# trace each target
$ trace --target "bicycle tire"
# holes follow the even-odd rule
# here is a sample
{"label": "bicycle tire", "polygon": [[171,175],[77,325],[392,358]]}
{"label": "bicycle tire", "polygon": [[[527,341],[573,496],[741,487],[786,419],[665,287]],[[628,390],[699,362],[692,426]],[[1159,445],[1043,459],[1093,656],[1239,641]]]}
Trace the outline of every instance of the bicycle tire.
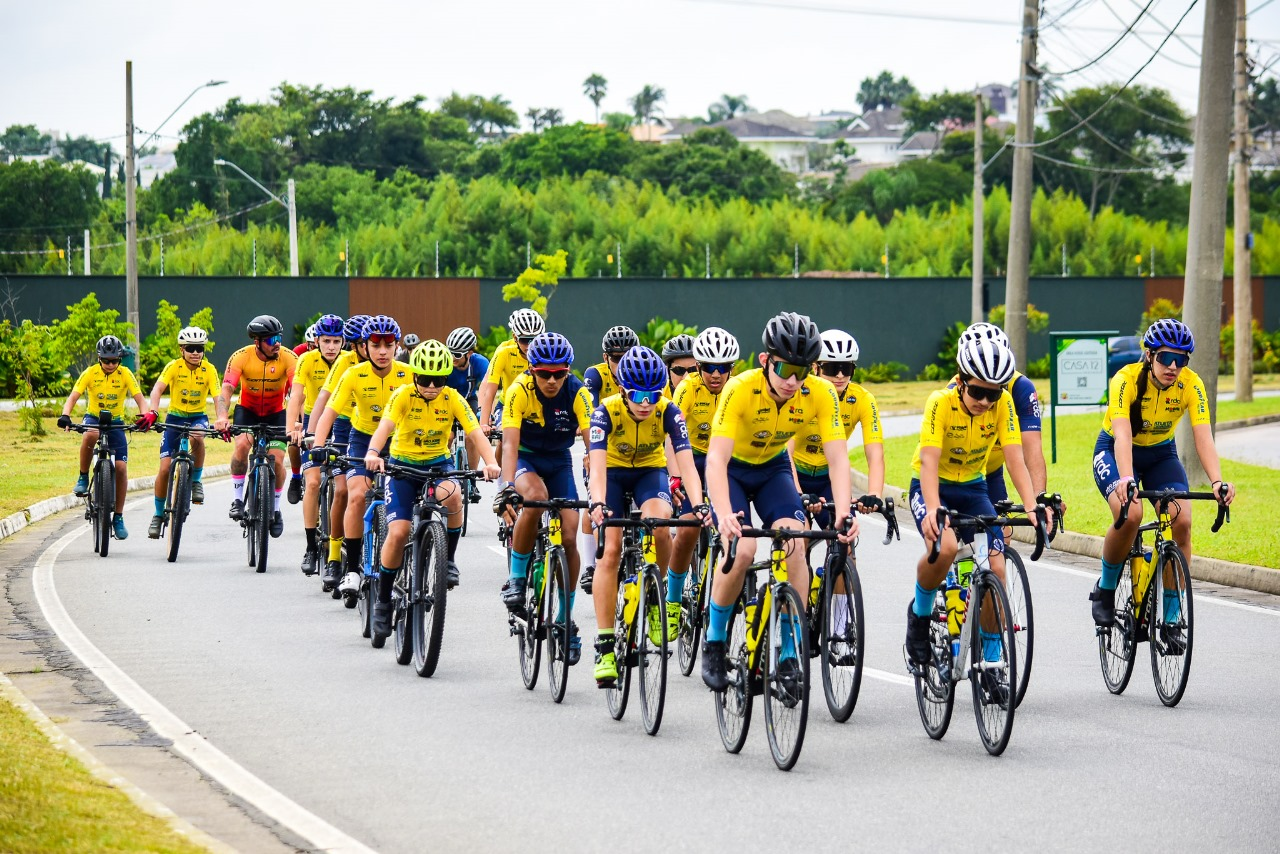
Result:
{"label": "bicycle tire", "polygon": [[548,553],[545,576],[547,611],[549,616],[553,611],[558,614],[561,600],[566,599],[565,615],[562,621],[559,617],[547,619],[546,648],[548,682],[553,702],[562,703],[567,685],[569,646],[572,619],[567,607],[567,597],[571,591],[565,554],[562,547],[556,545]]}
{"label": "bicycle tire", "polygon": [[274,505],[274,466],[269,463],[260,467],[259,474],[255,481],[256,502],[257,506],[256,516],[257,562],[256,571],[261,574],[266,572],[270,535],[269,531]]}
{"label": "bicycle tire", "polygon": [[[828,566],[824,574],[819,637],[819,660],[826,702],[833,719],[842,723],[849,719],[858,701],[864,665],[865,621],[861,585],[854,561],[847,556],[842,566]],[[839,626],[838,610],[844,613],[844,627]],[[837,586],[844,586],[844,593],[837,592]]]}
{"label": "bicycle tire", "polygon": [[1009,600],[1014,629],[1018,682],[1014,705],[1019,706],[1025,696],[1031,671],[1034,652],[1034,613],[1028,575],[1020,554],[1006,544],[1006,591]]}
{"label": "bicycle tire", "polygon": [[628,624],[625,618],[625,580],[632,569],[625,557],[618,570],[618,582],[614,628],[615,657],[618,674],[612,686],[606,689],[606,697],[610,713],[614,720],[621,720],[624,716],[628,705],[632,668],[628,666],[628,660],[633,648],[632,630],[634,623]]}
{"label": "bicycle tire", "polygon": [[661,574],[655,565],[650,564],[645,567],[639,588],[639,608],[637,613],[645,615],[647,621],[650,609],[656,609],[660,628],[656,644],[648,631],[638,631],[636,670],[638,674],[642,721],[646,733],[652,736],[657,734],[661,726],[665,702],[668,665],[668,647],[666,613],[666,598]]}
{"label": "bicycle tire", "polygon": [[[773,610],[760,646],[764,675],[764,716],[767,737],[773,759],[780,770],[790,771],[798,760],[803,744],[807,723],[809,699],[809,667],[807,619],[804,604],[799,595],[789,584],[778,585],[773,596]],[[789,673],[781,651],[791,646],[794,650],[795,671]],[[773,650],[775,631],[780,649]]]}
{"label": "bicycle tire", "polygon": [[[1194,619],[1191,577],[1182,553],[1175,543],[1169,541],[1162,550],[1161,571],[1154,572],[1148,594],[1150,603],[1147,608],[1151,662],[1153,677],[1158,696],[1165,706],[1174,707],[1179,703],[1186,689],[1192,660]],[[1175,594],[1179,611],[1171,621],[1165,597],[1170,592]],[[1180,652],[1172,634],[1175,629],[1179,632],[1182,645]],[[1172,576],[1173,585],[1169,587],[1164,577],[1167,572]]]}
{"label": "bicycle tire", "polygon": [[250,567],[255,567],[257,563],[257,540],[255,523],[256,505],[256,485],[257,479],[253,469],[251,468],[245,482],[242,516],[242,535],[247,539],[247,562]]}
{"label": "bicycle tire", "polygon": [[400,665],[407,665],[412,661],[414,648],[412,639],[413,632],[411,619],[414,615],[415,592],[414,592],[415,552],[413,537],[406,542],[400,570],[394,579],[392,592],[393,614],[393,650],[396,662]]}
{"label": "bicycle tire", "polygon": [[373,632],[373,612],[376,605],[381,599],[380,586],[383,582],[380,559],[382,543],[386,537],[385,504],[378,504],[374,509],[374,517],[368,534],[369,542],[366,546],[370,552],[370,573],[362,578],[361,595],[365,597],[362,619],[372,647],[376,649],[384,648],[386,637],[377,637]]}
{"label": "bicycle tire", "polygon": [[92,510],[93,515],[94,543],[95,551],[101,557],[105,557],[108,551],[111,533],[110,528],[111,520],[107,508],[112,505],[108,502],[107,489],[104,480],[103,472],[104,466],[100,463],[95,466],[90,493],[93,505]]}
{"label": "bicycle tire", "polygon": [[731,754],[737,754],[745,744],[750,727],[753,700],[752,677],[749,665],[749,653],[746,640],[746,627],[743,608],[746,597],[740,596],[729,616],[726,632],[726,657],[729,685],[726,690],[714,693],[717,724],[724,748]]}
{"label": "bicycle tire", "polygon": [[176,562],[181,540],[182,529],[187,515],[190,496],[190,464],[180,458],[174,464],[170,472],[167,507],[168,515],[166,530],[168,545],[167,561],[171,563]]}
{"label": "bicycle tire", "polygon": [[437,669],[442,645],[447,606],[446,533],[443,525],[437,518],[425,523],[419,559],[422,596],[419,603],[418,619],[415,623],[414,662],[415,672],[421,677],[430,678]]}
{"label": "bicycle tire", "polygon": [[913,666],[914,683],[918,709],[923,727],[931,739],[940,740],[946,735],[952,715],[955,696],[955,683],[952,678],[952,672],[956,664],[952,659],[951,644],[944,613],[940,615],[935,596],[935,607],[930,619],[930,659],[926,664]]}
{"label": "bicycle tire", "polygon": [[[329,516],[332,506],[334,486],[331,479],[323,468],[320,475],[320,482],[318,496],[317,538],[326,549],[331,530]],[[323,558],[320,565],[323,567]]]}
{"label": "bicycle tire", "polygon": [[[976,603],[970,602],[969,620],[978,619],[972,630],[975,642],[970,645],[970,678],[976,722],[985,749],[992,756],[1002,755],[1008,744],[1014,722],[1016,705],[1014,695],[1017,683],[1017,661],[1012,614],[1005,587],[993,573],[984,572],[977,585]],[[1000,659],[996,662],[986,662],[981,626],[988,614],[995,621],[999,633]],[[982,677],[987,673],[996,672],[999,679],[1003,669],[1003,698],[998,690],[989,690]],[[994,664],[999,665],[997,670],[988,669]]]}
{"label": "bicycle tire", "polygon": [[[469,520],[469,510],[472,492],[476,489],[475,483],[468,479],[460,482],[462,498],[462,517],[460,529],[460,536],[466,536]],[[465,436],[455,452],[454,466],[456,470],[465,471],[470,469],[465,443]]]}
{"label": "bicycle tire", "polygon": [[1127,559],[1122,568],[1115,593],[1115,618],[1112,626],[1098,634],[1099,657],[1104,682],[1109,692],[1115,695],[1122,695],[1130,680],[1134,666],[1137,641],[1137,626],[1134,610],[1131,561]]}
{"label": "bicycle tire", "polygon": [[[536,686],[540,670],[542,642],[544,633],[542,592],[535,582],[536,570],[533,577],[527,580],[524,604],[524,620],[518,631],[521,672],[523,684],[527,690],[533,690]],[[531,570],[543,557],[538,554],[538,547],[537,546],[528,566]],[[508,538],[508,565],[509,567],[510,543]]]}
{"label": "bicycle tire", "polygon": [[698,542],[686,576],[681,598],[680,628],[677,640],[677,653],[681,675],[689,677],[695,667],[703,626],[703,613],[711,575],[706,571],[708,559],[714,552],[709,541],[709,536],[705,530],[700,532]]}

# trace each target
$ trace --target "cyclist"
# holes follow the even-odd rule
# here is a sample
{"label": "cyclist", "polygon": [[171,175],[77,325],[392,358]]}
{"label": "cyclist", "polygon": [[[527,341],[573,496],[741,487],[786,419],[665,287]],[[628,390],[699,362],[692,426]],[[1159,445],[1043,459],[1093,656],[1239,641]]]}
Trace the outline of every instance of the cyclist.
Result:
{"label": "cyclist", "polygon": [[[366,328],[371,316],[360,314],[348,318],[343,327],[344,340],[349,348],[340,354],[317,396],[311,412],[323,414],[330,398],[348,369],[368,359],[368,340]],[[321,579],[325,590],[330,590],[340,582],[342,574],[342,550],[344,539],[344,523],[347,498],[345,471],[334,471],[334,491],[330,512],[330,534],[327,546],[327,557]],[[351,426],[350,418],[339,412],[332,426],[331,446],[337,453],[345,453]],[[314,432],[314,423],[307,426]]]}
{"label": "cyclist", "polygon": [[487,372],[490,363],[487,358],[476,352],[478,341],[476,334],[471,328],[463,326],[453,329],[446,338],[445,344],[451,355],[452,370],[448,380],[448,386],[460,394],[477,414],[479,410],[478,389]]}
{"label": "cyclist", "polygon": [[[1187,366],[1195,347],[1194,337],[1184,322],[1163,318],[1152,323],[1143,336],[1143,360],[1120,369],[1110,381],[1108,405],[1094,451],[1093,466],[1096,485],[1109,504],[1113,520],[1118,520],[1131,481],[1147,489],[1188,489],[1188,477],[1179,460],[1173,435],[1178,421],[1189,411],[1197,454],[1215,489],[1225,486],[1226,494],[1218,502],[1229,505],[1235,497],[1234,485],[1222,481],[1221,468],[1212,433],[1207,395],[1201,378]],[[1103,545],[1101,578],[1090,595],[1093,619],[1098,626],[1110,627],[1115,621],[1115,592],[1121,571],[1142,520],[1142,505],[1134,502],[1122,527],[1108,526]],[[1170,511],[1174,541],[1190,565],[1192,502],[1174,502]],[[1166,623],[1176,622],[1180,618],[1178,591],[1166,589],[1164,606]],[[1165,640],[1173,649],[1186,648],[1179,628],[1164,625]]]}
{"label": "cyclist", "polygon": [[[739,344],[735,337],[721,327],[707,327],[695,338],[692,352],[699,368],[675,389],[674,403],[680,408],[689,430],[693,457],[693,468],[681,467],[671,483],[673,496],[681,494],[681,519],[694,519],[692,504],[683,485],[684,479],[696,479],[702,487],[703,495],[707,495],[705,472],[706,456],[710,439],[712,422],[720,396],[740,354]],[[672,587],[682,592],[687,571],[699,537],[698,529],[690,527],[676,528],[668,580],[668,597],[675,596]]]}
{"label": "cyclist", "polygon": [[[158,539],[160,535],[173,456],[177,453],[180,437],[177,431],[168,429],[168,425],[176,425],[211,428],[206,414],[208,397],[214,397],[216,417],[225,418],[226,412],[222,405],[219,377],[215,367],[204,356],[208,340],[206,330],[193,326],[182,329],[176,337],[183,356],[168,363],[151,390],[149,403],[152,411],[159,411],[160,398],[167,390],[171,399],[160,447],[160,466],[156,477],[154,494],[155,512],[148,529],[148,538]],[[191,476],[191,500],[193,504],[203,504],[204,490],[201,481],[205,456],[204,434],[194,433],[189,436],[193,461]]]}
{"label": "cyclist", "polygon": [[[487,480],[496,479],[500,473],[491,445],[485,440],[475,416],[463,397],[447,385],[453,361],[447,346],[433,339],[417,345],[409,359],[413,382],[394,391],[369,445],[364,464],[372,473],[385,469],[380,453],[390,437],[390,459],[397,464],[418,469],[452,469],[448,445],[456,421],[481,456]],[[387,534],[381,553],[381,581],[373,614],[372,632],[381,638],[390,634],[392,584],[403,562],[405,546],[412,526],[414,506],[424,484],[405,478],[392,478],[386,506]],[[457,585],[459,573],[455,558],[461,528],[462,496],[456,481],[440,481],[436,487],[436,497],[446,508],[447,580],[450,590]]]}
{"label": "cyclist", "polygon": [[415,347],[419,344],[421,339],[415,333],[409,333],[404,335],[403,339],[400,346],[397,350],[395,356],[396,360],[407,364],[410,356]]}
{"label": "cyclist", "polygon": [[[327,458],[325,444],[339,414],[350,417],[350,433],[346,445],[347,457],[363,459],[393,390],[413,382],[410,365],[393,359],[400,336],[400,329],[395,320],[385,314],[371,317],[364,329],[367,345],[368,360],[347,369],[316,424],[312,460],[321,463]],[[346,549],[346,567],[339,589],[347,597],[358,595],[361,580],[361,561],[365,495],[371,483],[366,467],[361,463],[351,463],[346,471],[346,502],[343,526]]]}
{"label": "cyclist", "polygon": [[661,354],[663,360],[667,367],[670,381],[666,394],[668,398],[673,398],[676,390],[684,381],[687,375],[696,370],[697,362],[693,355],[694,337],[683,333],[670,338],[663,346]]}
{"label": "cyclist", "polygon": [[[936,590],[946,576],[959,547],[955,533],[950,527],[938,528],[937,511],[941,506],[967,515],[993,515],[995,511],[986,486],[986,462],[997,440],[1002,445],[1013,482],[1026,507],[1044,512],[1047,526],[1052,524],[1052,513],[1038,504],[1022,457],[1021,438],[1012,399],[1005,387],[1015,374],[1014,354],[998,340],[974,335],[959,343],[957,357],[959,383],[932,393],[926,403],[919,442],[912,463],[914,473],[909,492],[910,507],[927,549],[917,564],[914,600],[907,607],[906,651],[912,663],[926,664],[930,657],[929,626]],[[1004,582],[1004,533],[994,529],[988,533],[990,569]],[[999,660],[1002,641],[992,625],[979,627],[985,661]],[[984,689],[998,697],[1008,697],[1009,685],[994,671],[983,671]],[[931,564],[927,558],[934,542],[941,540],[938,558]],[[965,533],[966,541],[972,541],[973,531]]]}
{"label": "cyclist", "polygon": [[[529,367],[527,353],[534,338],[545,331],[545,322],[541,315],[529,308],[516,309],[510,316],[508,326],[513,338],[499,344],[495,350],[486,375],[478,391],[480,410],[479,418],[482,429],[488,437],[499,429],[496,425],[502,420],[501,412],[506,392]],[[503,450],[499,445],[498,458],[501,463]],[[500,391],[504,398],[498,397]]]}
{"label": "cyclist", "polygon": [[[238,385],[241,392],[229,422],[239,426],[265,425],[285,428],[285,399],[296,372],[297,358],[292,351],[282,347],[283,327],[277,317],[261,315],[252,319],[245,330],[253,342],[232,354],[223,373],[222,391],[215,428],[220,432],[227,431],[230,400]],[[230,464],[234,495],[229,514],[231,520],[240,521],[243,516],[243,498],[251,440],[249,433],[236,436]],[[273,509],[269,530],[274,539],[283,533],[283,520],[279,508],[284,475],[284,442],[283,438],[268,443],[275,465],[276,485]]]}
{"label": "cyclist", "polygon": [[[157,417],[143,397],[134,374],[121,364],[124,354],[124,345],[117,336],[107,335],[100,338],[96,345],[97,362],[81,373],[66,401],[57,423],[60,428],[69,431],[72,425],[71,413],[82,395],[86,400],[86,412],[82,424],[98,426],[101,413],[105,411],[110,415],[112,424],[122,423],[126,398],[132,398],[140,412],[136,425],[148,430]],[[115,486],[115,505],[112,526],[114,536],[120,540],[127,539],[128,533],[123,520],[123,513],[128,481],[127,472],[128,444],[123,430],[113,429],[108,431],[108,441],[114,460]],[[76,496],[87,496],[89,489],[89,471],[98,438],[98,430],[83,433],[79,455],[79,475],[73,490]]]}
{"label": "cyclist", "polygon": [[[602,400],[618,393],[615,373],[616,366],[624,354],[639,343],[638,335],[630,327],[619,325],[607,329],[602,341],[602,361],[590,366],[584,371],[583,379],[592,399],[592,411],[599,406]],[[589,517],[584,515],[580,532],[581,552],[587,564],[582,572],[580,584],[584,592],[591,593],[595,566],[596,539]],[[583,460],[583,485],[588,487],[590,460],[588,453]]]}
{"label": "cyclist", "polygon": [[[752,503],[765,526],[802,529],[806,522],[785,445],[796,433],[807,429],[816,416],[818,434],[830,469],[837,529],[849,518],[849,529],[840,533],[842,542],[852,542],[859,532],[856,519],[851,518],[851,496],[846,442],[834,386],[809,372],[820,356],[821,344],[818,328],[809,317],[786,311],[769,320],[763,333],[759,367],[742,373],[727,382],[714,415],[706,464],[706,480],[725,546],[739,536]],[[717,692],[727,688],[725,640],[728,620],[742,588],[745,573],[755,554],[755,539],[743,538],[729,573],[712,586],[709,622],[703,648],[703,680]],[[809,572],[802,540],[787,541],[788,582],[800,592],[809,590]],[[778,673],[788,681],[799,678],[800,671],[794,641],[798,626],[783,632]]]}
{"label": "cyclist", "polygon": [[[852,437],[856,425],[861,425],[868,476],[868,493],[857,500],[861,512],[872,512],[880,508],[884,482],[884,459],[883,436],[874,396],[859,384],[851,381],[860,352],[856,340],[845,331],[828,330],[821,333],[821,350],[816,366],[817,372],[835,388],[839,406],[839,414],[846,440]],[[797,485],[801,493],[819,495],[824,499],[824,506],[815,515],[815,522],[820,529],[831,523],[830,503],[833,496],[827,460],[822,447],[816,421],[810,421],[808,432],[794,436],[789,445],[797,475]]]}
{"label": "cyclist", "polygon": [[[289,439],[291,453],[302,448],[305,439],[309,435],[310,417],[323,386],[341,355],[344,342],[344,321],[339,315],[325,314],[314,325],[317,348],[301,357],[297,371],[298,382],[293,385],[289,400],[286,422],[290,427]],[[300,464],[306,487],[302,499],[302,511],[306,548],[301,566],[304,574],[314,574],[316,556],[320,547],[318,542],[320,469],[308,458]],[[298,503],[294,496],[294,484],[299,482],[296,478],[290,482],[289,503]]]}
{"label": "cyclist", "polygon": [[316,326],[313,324],[307,328],[304,337],[304,341],[292,348],[295,355],[300,357],[306,353],[316,348]]}
{"label": "cyclist", "polygon": [[[665,394],[669,373],[657,353],[647,347],[635,346],[617,363],[616,377],[621,393],[606,397],[593,412],[589,437],[593,471],[598,475],[590,479],[590,520],[598,527],[608,515],[626,519],[631,509],[625,497],[629,494],[643,517],[670,518],[672,510],[664,446],[670,438],[675,456],[686,469],[694,468],[686,424],[678,407]],[[600,583],[593,591],[598,628],[594,677],[600,687],[612,687],[618,675],[614,649],[614,613],[623,530],[612,527],[605,532],[604,552],[597,569]],[[664,628],[661,614],[656,609],[649,614],[649,635],[659,644],[662,631],[673,642],[679,631],[681,583],[676,585],[668,569]],[[671,538],[665,535],[653,537],[659,569],[670,566]],[[691,498],[705,514],[700,485],[692,480],[687,487]]]}
{"label": "cyclist", "polygon": [[[557,333],[544,333],[536,337],[527,350],[531,368],[508,389],[503,410],[502,486],[494,500],[495,513],[501,515],[515,499],[544,500],[551,498],[575,500],[579,497],[574,481],[571,449],[579,435],[586,445],[591,415],[590,395],[582,381],[571,373],[574,354],[568,339]],[[520,609],[524,601],[527,571],[540,521],[541,513],[518,513],[512,530],[510,576],[502,590],[503,603],[512,611]],[[562,542],[570,575],[567,607],[571,615],[579,561],[578,547],[571,536]],[[576,625],[571,623],[569,664],[580,661],[581,644]],[[578,523],[578,511],[567,509],[562,512],[562,530],[574,530]]]}

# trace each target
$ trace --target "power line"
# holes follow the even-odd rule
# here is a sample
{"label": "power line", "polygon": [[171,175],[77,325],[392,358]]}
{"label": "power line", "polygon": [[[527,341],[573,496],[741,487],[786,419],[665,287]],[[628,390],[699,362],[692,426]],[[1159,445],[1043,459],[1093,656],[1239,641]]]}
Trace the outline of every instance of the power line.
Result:
{"label": "power line", "polygon": [[[1147,12],[1156,0],[1148,0],[1146,6],[1142,7],[1137,17],[1129,23],[1117,38],[1101,53],[1083,65],[1071,70],[1056,73],[1052,76],[1059,78],[1078,73],[1092,66],[1104,58],[1124,40]],[[1105,0],[1102,1],[1106,5]]]}
{"label": "power line", "polygon": [[852,7],[842,7],[780,2],[776,0],[686,0],[686,2],[782,9],[786,10],[822,12],[860,16],[916,20],[949,23],[964,23],[980,25],[991,25],[1009,28],[1015,27],[1016,23],[1006,19],[994,19],[883,10]]}
{"label": "power line", "polygon": [[[1198,70],[1200,66],[1199,62],[1186,62],[1167,55],[1161,57],[1166,61],[1185,68],[1196,69]],[[1193,47],[1180,37],[1176,37],[1198,60],[1200,55]],[[1154,50],[1151,44],[1139,34],[1134,34],[1136,40],[1145,47]],[[1121,16],[1107,3],[1107,0],[1102,0],[1104,6],[1118,20],[1123,20]],[[1154,19],[1154,15],[1149,16]]]}
{"label": "power line", "polygon": [[1185,164],[1185,160],[1177,164],[1167,164],[1159,167],[1141,168],[1107,168],[1058,159],[1038,152],[1033,152],[1034,158],[1071,168],[1089,172],[1111,174],[1150,174],[1163,169],[1175,170]]}

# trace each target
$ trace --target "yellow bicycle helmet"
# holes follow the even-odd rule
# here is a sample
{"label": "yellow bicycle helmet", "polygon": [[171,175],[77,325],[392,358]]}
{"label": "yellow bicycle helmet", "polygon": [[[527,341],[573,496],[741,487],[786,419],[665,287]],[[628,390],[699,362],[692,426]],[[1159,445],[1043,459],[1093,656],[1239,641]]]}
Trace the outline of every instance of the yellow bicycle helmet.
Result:
{"label": "yellow bicycle helmet", "polygon": [[423,342],[413,349],[409,359],[409,363],[414,373],[429,376],[448,376],[453,370],[453,357],[445,345],[437,340],[431,339]]}

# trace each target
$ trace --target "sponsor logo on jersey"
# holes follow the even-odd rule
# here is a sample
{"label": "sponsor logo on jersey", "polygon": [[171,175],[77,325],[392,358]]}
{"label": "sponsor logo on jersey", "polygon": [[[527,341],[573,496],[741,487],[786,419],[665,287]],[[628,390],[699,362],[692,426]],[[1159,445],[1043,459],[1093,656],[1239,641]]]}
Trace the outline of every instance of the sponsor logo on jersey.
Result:
{"label": "sponsor logo on jersey", "polygon": [[590,430],[589,436],[591,443],[596,443],[604,441],[605,435],[605,431],[600,426],[592,426]]}
{"label": "sponsor logo on jersey", "polygon": [[753,434],[754,438],[759,439],[766,439],[771,435],[771,431],[762,430],[756,432]]}

